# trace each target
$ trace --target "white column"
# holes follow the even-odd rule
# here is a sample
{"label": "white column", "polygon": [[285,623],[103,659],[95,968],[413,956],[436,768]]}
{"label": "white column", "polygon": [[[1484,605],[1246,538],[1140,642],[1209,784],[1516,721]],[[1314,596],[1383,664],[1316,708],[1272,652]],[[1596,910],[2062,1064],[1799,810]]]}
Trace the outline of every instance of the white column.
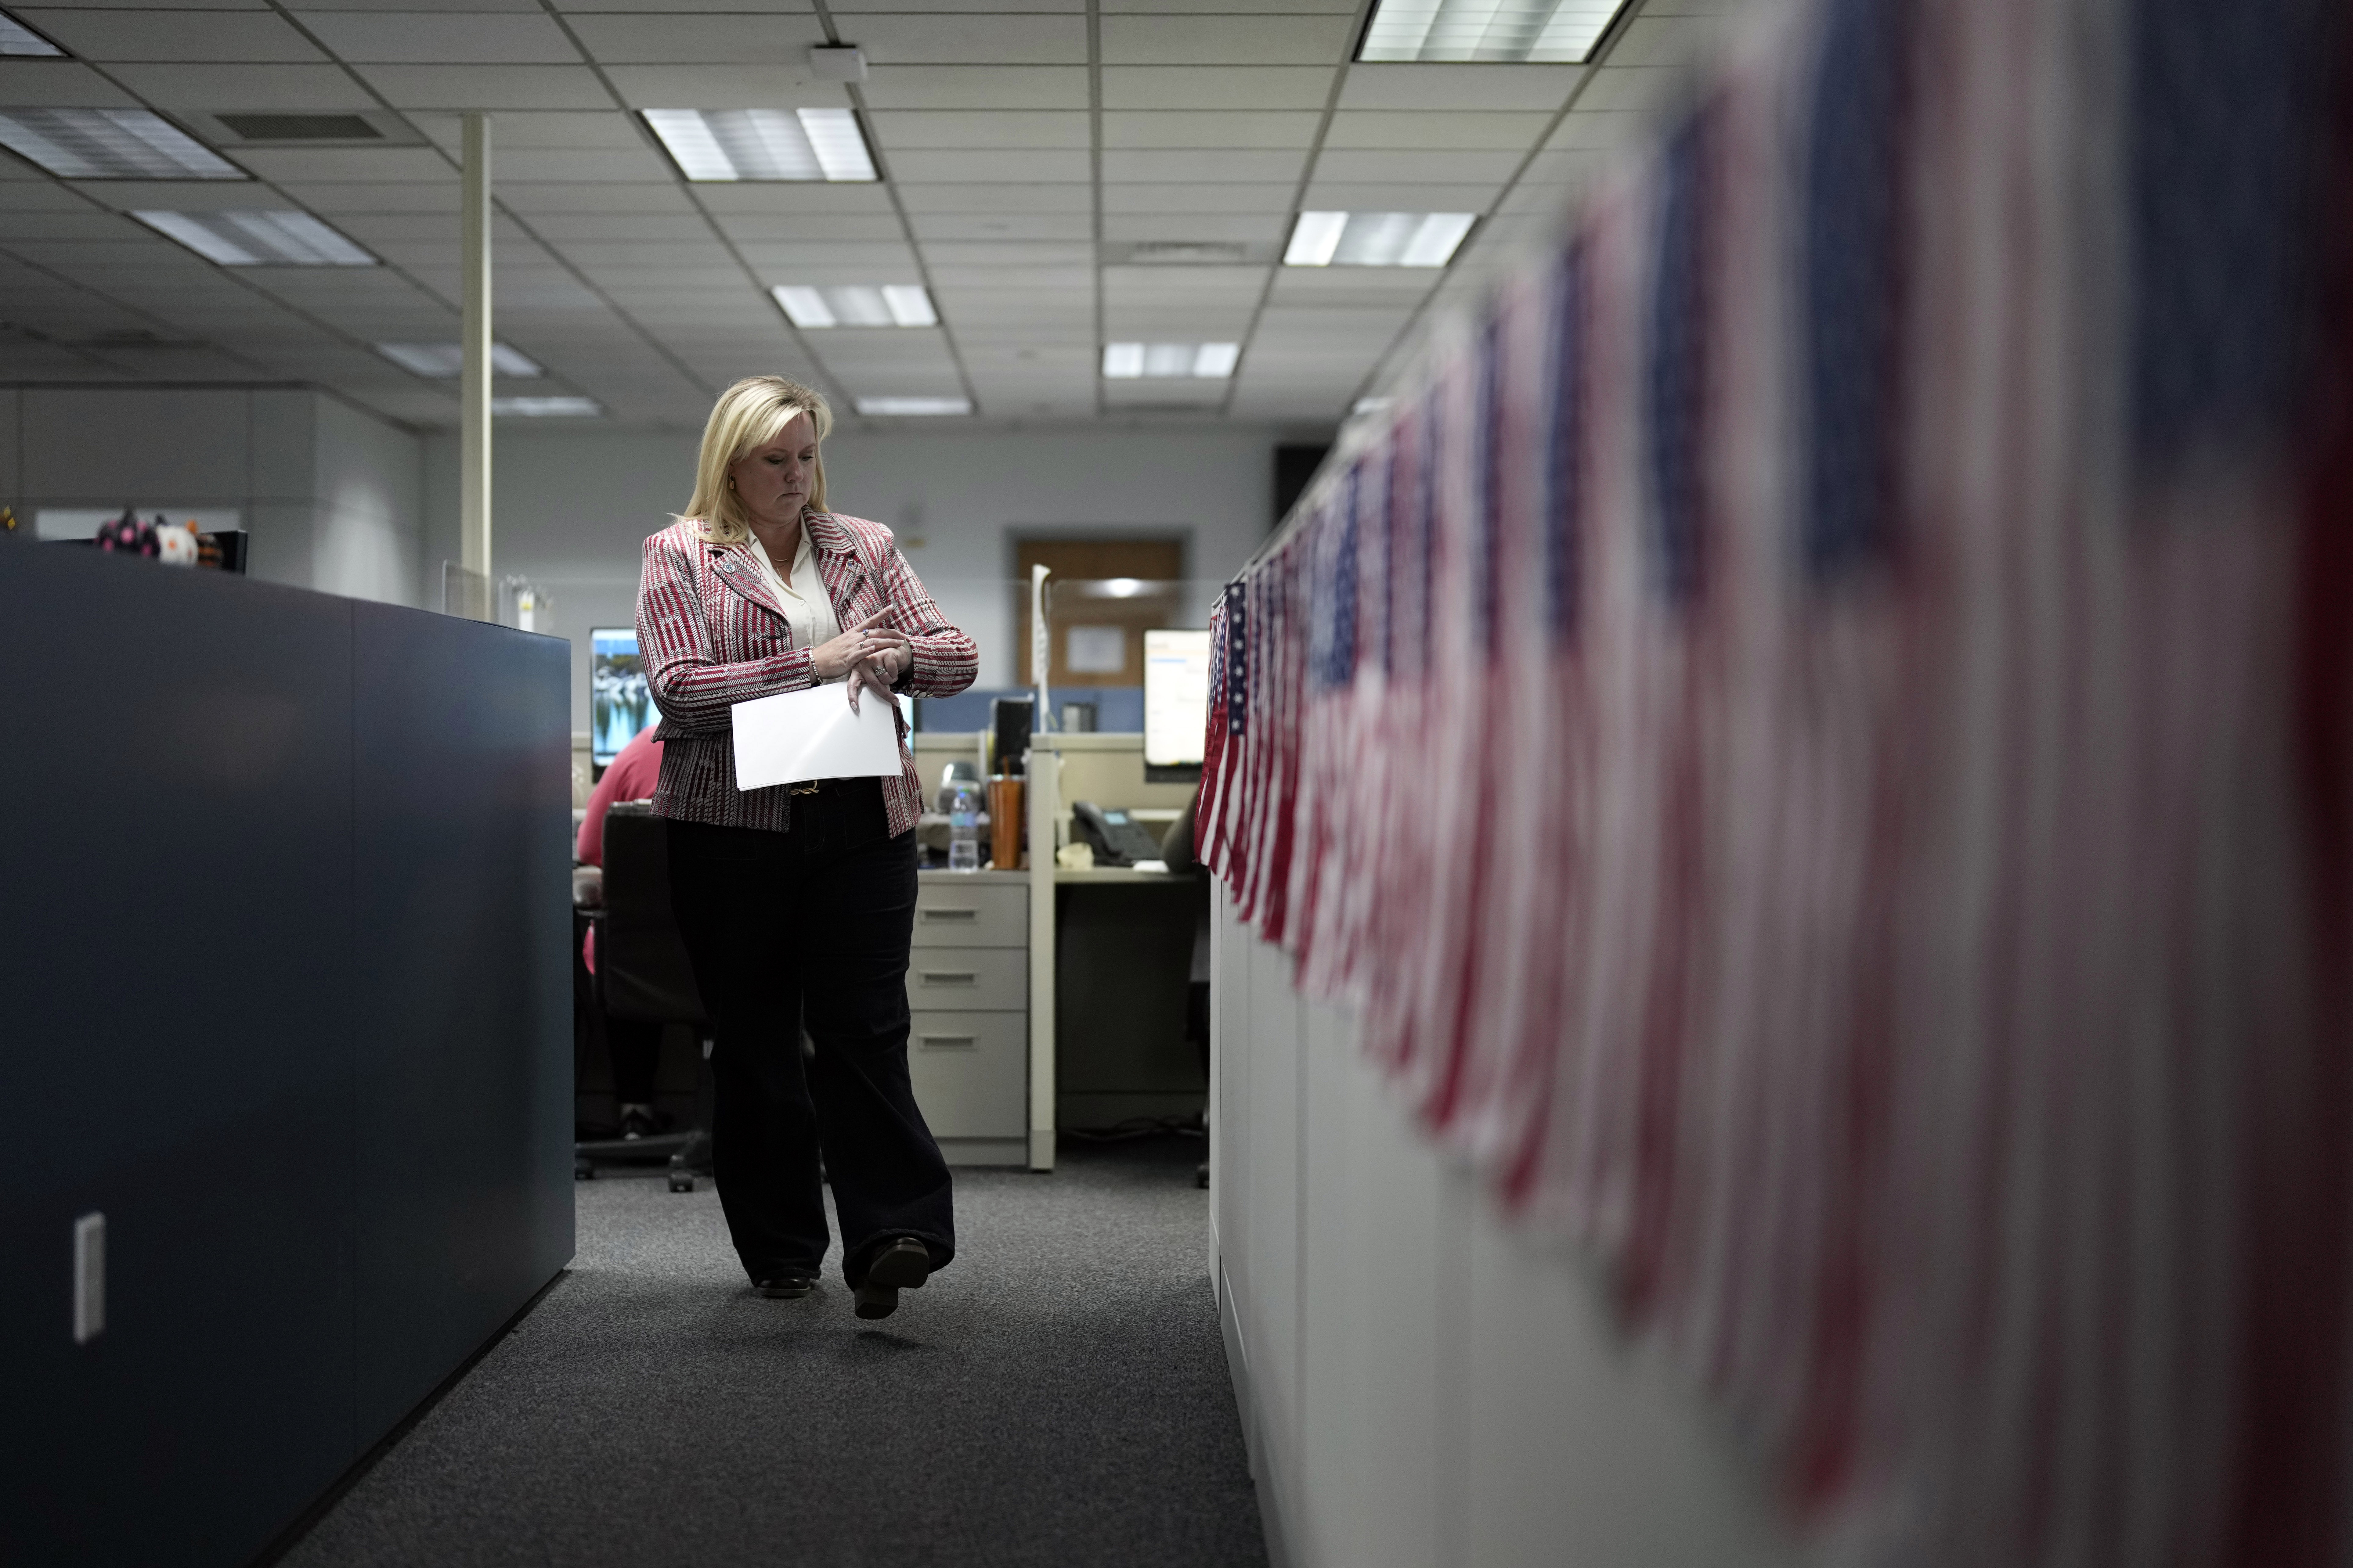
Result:
{"label": "white column", "polygon": [[462,257],[463,292],[461,400],[461,564],[481,577],[489,619],[497,616],[492,584],[491,363],[491,323],[490,123],[488,114],[472,112],[463,115]]}
{"label": "white column", "polygon": [[1029,1168],[1039,1172],[1054,1170],[1057,1098],[1057,1031],[1055,833],[1060,806],[1060,776],[1061,759],[1052,736],[1033,731],[1027,765],[1029,858]]}

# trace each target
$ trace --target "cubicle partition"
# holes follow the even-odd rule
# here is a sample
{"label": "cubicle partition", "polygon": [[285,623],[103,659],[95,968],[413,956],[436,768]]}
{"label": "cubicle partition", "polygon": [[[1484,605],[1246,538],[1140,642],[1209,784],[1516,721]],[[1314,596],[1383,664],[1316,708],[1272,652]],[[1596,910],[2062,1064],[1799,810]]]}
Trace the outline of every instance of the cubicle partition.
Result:
{"label": "cubicle partition", "polygon": [[[239,1563],[253,1557],[534,1296],[571,1257],[567,648],[560,641],[455,619],[56,546],[0,544],[0,647],[6,650],[10,793],[0,815],[0,1099],[14,1113],[0,1143],[0,1321],[8,1394],[0,1438],[0,1562]],[[105,1215],[104,1331],[75,1341],[75,1221]]]}

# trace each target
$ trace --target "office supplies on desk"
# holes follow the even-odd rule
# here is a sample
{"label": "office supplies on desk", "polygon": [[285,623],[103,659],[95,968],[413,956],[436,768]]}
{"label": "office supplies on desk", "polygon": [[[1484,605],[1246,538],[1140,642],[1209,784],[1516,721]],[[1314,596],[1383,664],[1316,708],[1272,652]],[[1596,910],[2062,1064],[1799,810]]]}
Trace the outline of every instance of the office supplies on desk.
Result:
{"label": "office supplies on desk", "polygon": [[732,710],[734,761],[738,789],[745,790],[818,779],[898,775],[902,766],[893,704],[870,701],[851,710],[844,688],[838,682],[734,704]]}
{"label": "office supplies on desk", "polygon": [[1157,839],[1123,810],[1107,811],[1092,802],[1072,801],[1073,828],[1094,850],[1096,861],[1107,866],[1123,867],[1147,860],[1157,861],[1160,858],[1160,845]]}

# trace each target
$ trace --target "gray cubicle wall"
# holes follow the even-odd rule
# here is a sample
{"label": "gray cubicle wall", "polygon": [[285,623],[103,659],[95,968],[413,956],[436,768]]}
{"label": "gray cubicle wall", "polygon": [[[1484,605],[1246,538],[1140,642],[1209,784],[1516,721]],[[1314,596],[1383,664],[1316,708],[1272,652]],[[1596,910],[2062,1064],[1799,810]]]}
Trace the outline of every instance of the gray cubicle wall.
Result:
{"label": "gray cubicle wall", "polygon": [[[11,790],[0,811],[0,1099],[15,1109],[0,1161],[0,1562],[227,1563],[248,1561],[556,1274],[571,1257],[567,648],[553,638],[59,546],[0,543],[0,633]],[[71,1342],[71,1223],[92,1210],[108,1219],[108,1326],[90,1345]]]}

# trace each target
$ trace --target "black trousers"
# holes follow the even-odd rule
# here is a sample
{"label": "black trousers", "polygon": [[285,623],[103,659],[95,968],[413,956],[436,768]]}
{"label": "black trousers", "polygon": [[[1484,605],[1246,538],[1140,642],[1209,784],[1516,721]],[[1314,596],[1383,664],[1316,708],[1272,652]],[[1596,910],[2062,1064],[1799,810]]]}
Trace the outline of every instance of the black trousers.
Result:
{"label": "black trousers", "polygon": [[[904,987],[917,888],[914,833],[890,837],[877,780],[828,781],[818,794],[796,796],[788,833],[671,821],[668,826],[672,905],[715,1036],[713,1158],[722,1204],[739,1257],[752,1279],[818,1272],[829,1244],[818,1163],[821,1152],[842,1231],[844,1277],[856,1287],[875,1251],[902,1236],[923,1241],[936,1270],[955,1255],[950,1173],[913,1098],[907,1059],[910,1017]],[[804,1022],[816,1049],[805,1059],[798,1037]]]}

